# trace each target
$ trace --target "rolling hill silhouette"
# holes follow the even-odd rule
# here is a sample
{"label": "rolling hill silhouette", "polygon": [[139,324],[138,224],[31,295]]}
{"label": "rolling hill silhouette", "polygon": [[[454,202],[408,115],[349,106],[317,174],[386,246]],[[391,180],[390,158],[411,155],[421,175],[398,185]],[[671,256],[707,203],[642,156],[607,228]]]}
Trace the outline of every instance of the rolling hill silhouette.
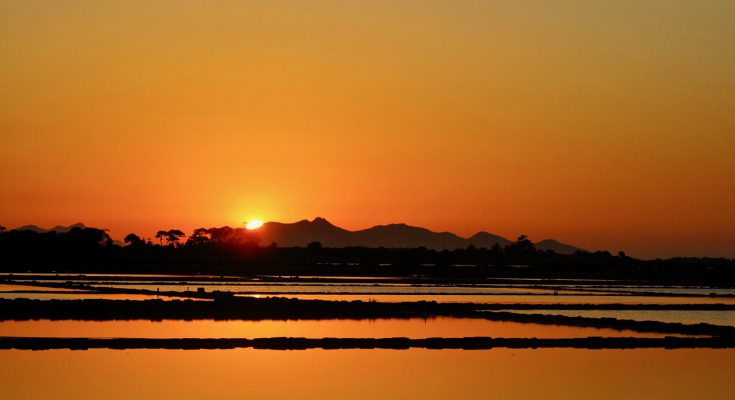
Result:
{"label": "rolling hill silhouette", "polygon": [[82,223],[77,223],[68,226],[64,226],[58,225],[54,227],[49,229],[45,229],[40,227],[36,225],[26,225],[15,228],[13,230],[24,231],[31,231],[39,233],[53,232],[60,233],[64,233],[69,231],[74,228],[83,228],[87,227]]}
{"label": "rolling hill silhouette", "polygon": [[572,254],[578,251],[583,250],[577,247],[562,243],[552,239],[546,239],[534,244],[538,250],[550,250],[560,254]]}
{"label": "rolling hill silhouette", "polygon": [[[478,248],[491,248],[496,244],[502,247],[513,242],[501,236],[482,231],[477,233],[467,239],[450,232],[435,232],[425,228],[413,226],[401,223],[397,224],[379,225],[363,230],[352,231],[336,226],[324,218],[318,217],[310,221],[305,219],[294,223],[268,222],[253,232],[260,240],[262,247],[275,243],[281,247],[304,247],[313,242],[319,242],[326,247],[345,247],[358,246],[374,248],[413,248],[424,247],[436,250],[451,250],[465,248],[471,245]],[[560,254],[571,254],[582,249],[547,238],[534,244],[538,250],[551,250]],[[87,228],[82,222],[67,226],[57,226],[48,230],[35,225],[26,225],[14,229],[19,231],[26,230],[41,233],[51,232],[64,233],[74,228]],[[115,241],[117,245],[122,245],[120,241]]]}
{"label": "rolling hill silhouette", "polygon": [[282,247],[302,247],[307,245],[312,242],[321,242],[323,245],[333,247],[343,247],[355,245],[351,237],[352,232],[336,226],[325,219],[318,217],[311,221],[303,220],[293,223],[267,222],[256,231],[262,245],[268,245],[272,243],[276,243]]}
{"label": "rolling hill silhouette", "polygon": [[[351,231],[338,227],[321,217],[310,220],[303,220],[293,223],[268,222],[256,231],[262,245],[268,245],[274,243],[282,247],[303,247],[312,242],[318,242],[327,247],[346,247],[351,246],[401,248],[411,248],[424,247],[437,250],[465,248],[470,245],[477,247],[490,248],[494,245],[504,246],[512,242],[508,239],[486,232],[480,232],[468,238],[464,238],[449,232],[435,232],[424,228],[401,224],[378,225],[364,230]],[[581,249],[548,238],[538,243],[537,248],[544,250],[551,250],[563,254],[570,254]]]}

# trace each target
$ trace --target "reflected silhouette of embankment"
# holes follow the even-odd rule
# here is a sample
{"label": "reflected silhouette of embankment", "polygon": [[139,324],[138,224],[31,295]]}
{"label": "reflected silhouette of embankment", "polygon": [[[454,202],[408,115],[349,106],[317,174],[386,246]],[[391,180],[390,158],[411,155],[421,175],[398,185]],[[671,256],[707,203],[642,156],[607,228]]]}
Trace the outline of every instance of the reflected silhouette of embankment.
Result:
{"label": "reflected silhouette of embankment", "polygon": [[198,319],[230,320],[347,319],[410,318],[432,318],[436,317],[477,318],[497,321],[602,328],[671,334],[735,337],[735,327],[703,323],[693,324],[653,321],[642,321],[611,318],[598,318],[541,314],[524,314],[505,311],[488,311],[482,304],[421,302],[388,303],[353,301],[331,301],[276,298],[257,299],[245,298],[208,302],[186,300],[182,301],[142,300],[52,300],[0,299],[0,320],[28,320],[37,319],[60,320],[124,320],[143,319],[148,320],[181,319],[185,320]]}
{"label": "reflected silhouette of embankment", "polygon": [[393,349],[398,350],[414,348],[480,350],[498,348],[559,348],[604,349],[664,348],[669,349],[692,348],[735,348],[735,337],[688,338],[667,336],[662,338],[589,337],[585,338],[497,338],[485,337],[413,339],[405,338],[260,338],[253,339],[235,338],[204,339],[198,338],[149,339],[145,338],[28,338],[0,337],[0,349],[42,350],[55,349],[86,350],[91,349],[221,349],[247,348],[279,350],[334,349]]}

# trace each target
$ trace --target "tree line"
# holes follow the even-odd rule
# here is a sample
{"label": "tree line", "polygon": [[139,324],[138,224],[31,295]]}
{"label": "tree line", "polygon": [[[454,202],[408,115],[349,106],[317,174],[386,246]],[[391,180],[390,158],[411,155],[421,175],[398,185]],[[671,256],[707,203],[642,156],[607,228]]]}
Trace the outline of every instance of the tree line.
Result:
{"label": "tree line", "polygon": [[123,243],[115,243],[104,229],[76,227],[64,233],[0,229],[0,270],[9,271],[167,272],[247,274],[252,273],[298,274],[343,273],[391,276],[415,275],[468,276],[551,276],[558,275],[603,278],[621,278],[641,276],[659,279],[701,277],[735,284],[735,260],[719,258],[674,258],[666,260],[639,260],[620,253],[578,251],[574,254],[566,255],[537,249],[527,236],[522,235],[515,241],[505,246],[496,245],[489,248],[468,247],[454,250],[437,250],[425,248],[374,248],[358,247],[330,248],[314,242],[304,247],[281,248],[276,244],[260,245],[256,231],[227,227],[197,228],[188,236],[179,229],[158,230],[155,242],[132,233],[125,236]]}

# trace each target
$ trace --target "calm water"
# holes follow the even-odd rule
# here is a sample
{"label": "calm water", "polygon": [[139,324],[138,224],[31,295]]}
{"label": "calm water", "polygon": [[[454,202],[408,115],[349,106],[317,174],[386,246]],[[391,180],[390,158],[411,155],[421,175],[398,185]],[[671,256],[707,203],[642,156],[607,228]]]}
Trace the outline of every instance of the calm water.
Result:
{"label": "calm water", "polygon": [[84,290],[62,288],[57,288],[37,286],[24,285],[10,284],[0,284],[0,292],[28,291],[39,292],[78,292],[88,292]]}
{"label": "calm water", "polygon": [[[92,288],[111,288],[156,290],[176,292],[193,291],[202,288],[208,292],[221,291],[257,295],[282,295],[291,297],[350,300],[407,301],[430,300],[436,301],[546,303],[617,303],[735,303],[735,297],[717,297],[735,295],[735,289],[692,287],[671,287],[616,285],[614,281],[604,282],[584,280],[572,285],[554,285],[552,281],[531,280],[519,285],[493,283],[473,285],[429,284],[410,284],[399,282],[372,282],[364,279],[360,282],[350,282],[345,279],[338,283],[301,281],[261,282],[254,279],[178,275],[124,275],[88,274],[83,279],[76,275],[60,276],[54,280],[44,280],[48,275],[12,276],[15,281],[35,281],[41,283],[56,283],[65,281],[88,285]],[[641,292],[656,293],[656,297],[636,295]],[[696,297],[681,297],[676,294]]]}
{"label": "calm water", "polygon": [[659,334],[603,329],[493,321],[478,319],[446,318],[426,319],[329,320],[301,320],[225,321],[203,320],[186,321],[176,320],[153,321],[143,320],[119,321],[76,321],[72,320],[54,321],[0,321],[0,336],[55,337],[130,337],[153,338],[218,338],[299,337],[317,338],[332,337],[353,337],[376,338],[399,337],[417,338],[440,337],[468,337],[475,336],[555,338],[596,336],[617,337],[659,337],[664,335]]}
{"label": "calm water", "polygon": [[113,282],[91,283],[91,287],[109,287],[120,288],[149,289],[159,287],[163,290],[172,291],[182,291],[188,286],[202,287],[209,291],[217,290],[235,292],[278,293],[368,293],[417,294],[447,293],[466,294],[500,294],[504,293],[517,294],[529,293],[546,294],[599,294],[603,295],[608,292],[629,293],[627,294],[646,293],[668,295],[672,294],[706,296],[710,295],[727,296],[735,296],[735,289],[682,287],[652,287],[613,286],[609,287],[581,286],[560,286],[548,285],[526,286],[496,285],[414,285],[402,283],[363,283],[355,282],[342,284],[332,283],[301,283],[281,282],[259,283],[252,282],[246,283],[224,283],[214,284],[210,281],[192,281],[186,283],[162,282]]}
{"label": "calm water", "polygon": [[[124,300],[145,300],[160,299],[165,301],[172,300],[187,300],[190,298],[170,296],[163,296],[140,294],[114,294],[89,292],[69,293],[50,293],[46,292],[38,293],[10,292],[0,292],[0,298],[7,299],[13,299],[22,298],[40,300],[70,300],[93,299]],[[208,301],[208,299],[195,299],[194,297],[193,301]]]}
{"label": "calm water", "polygon": [[[655,296],[613,295],[546,295],[517,293],[513,294],[369,294],[362,293],[352,294],[332,294],[328,293],[308,294],[278,293],[263,293],[259,294],[239,294],[235,296],[241,296],[261,298],[268,297],[283,297],[307,300],[354,301],[405,302],[425,301],[448,302],[466,302],[492,304],[606,304],[716,304],[722,303],[729,304],[735,303],[735,298],[709,297],[677,297]],[[97,293],[93,291],[55,290],[42,290],[30,289],[23,291],[0,291],[0,298],[10,299],[21,298],[37,299],[41,300],[58,299],[64,300],[85,299],[145,300],[159,298],[163,300],[186,299],[182,297],[149,294],[119,294]],[[197,288],[192,286],[192,291]]]}
{"label": "calm water", "polygon": [[140,398],[173,399],[431,399],[474,399],[487,398],[510,399],[636,399],[659,400],[685,399],[732,400],[735,396],[735,350],[665,350],[661,349],[617,350],[540,349],[534,350],[498,349],[477,351],[412,349],[408,350],[324,350],[284,351],[237,349],[233,350],[100,350],[0,351],[0,387],[4,398],[17,400],[30,399],[95,399],[124,400]]}
{"label": "calm water", "polygon": [[[182,291],[202,288],[209,292],[218,290],[226,292],[245,293],[268,294],[312,293],[337,294],[453,294],[507,294],[511,295],[536,293],[541,294],[553,294],[555,290],[548,288],[494,287],[448,286],[414,286],[406,284],[392,284],[388,283],[374,284],[359,283],[345,284],[294,284],[290,283],[246,284],[217,284],[190,282],[183,284],[170,284],[151,282],[146,283],[132,282],[124,283],[108,283],[90,284],[91,287],[154,290],[158,288],[162,291]],[[580,293],[578,290],[561,291],[570,294]],[[600,292],[589,292],[589,294],[596,294]]]}
{"label": "calm water", "polygon": [[72,280],[82,278],[107,278],[126,277],[149,278],[166,278],[189,279],[218,278],[240,278],[215,275],[201,275],[179,274],[118,274],[96,273],[75,274],[63,273],[38,273],[26,272],[28,273],[1,274],[0,278],[9,279],[35,279],[43,277],[54,277],[55,279]]}
{"label": "calm water", "polygon": [[[0,350],[0,399],[117,399],[148,398],[181,400],[209,398],[312,399],[467,399],[488,398],[511,399],[735,399],[735,350],[691,349],[582,350],[576,349],[500,349],[473,351],[412,349],[408,350],[325,350],[283,351],[244,349],[222,350],[93,350],[81,351],[59,350],[41,351]],[[132,321],[0,321],[0,336],[198,338],[227,337],[407,337],[411,338],[483,336],[556,338],[560,337],[615,336],[657,337],[662,335],[602,329],[490,321],[477,319],[430,318],[426,319],[231,321],[196,320]],[[601,292],[609,288],[571,287],[553,296],[553,288],[529,288],[505,286],[456,287],[452,286],[413,286],[402,284],[266,284],[258,283],[221,285],[203,281],[179,284],[171,281],[203,278],[171,275],[169,282],[108,284],[102,286],[170,290],[198,289],[258,292],[255,296],[280,295],[305,299],[398,301],[419,301],[546,304],[551,303],[639,304],[684,303],[734,303],[734,298],[615,295]],[[537,313],[692,323],[703,322],[735,326],[735,311],[568,311],[544,310]],[[128,294],[103,294],[0,284],[0,297],[55,299],[85,298],[146,299],[157,296]],[[609,290],[699,294],[729,294],[730,289],[716,290],[697,288],[631,288],[614,287]],[[96,275],[101,281],[112,275]]]}

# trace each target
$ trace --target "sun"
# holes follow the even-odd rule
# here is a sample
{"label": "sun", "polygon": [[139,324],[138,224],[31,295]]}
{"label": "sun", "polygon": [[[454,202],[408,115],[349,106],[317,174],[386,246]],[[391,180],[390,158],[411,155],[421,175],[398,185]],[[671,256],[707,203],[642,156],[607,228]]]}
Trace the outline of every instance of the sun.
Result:
{"label": "sun", "polygon": [[256,219],[249,221],[246,224],[246,229],[251,230],[257,229],[261,227],[263,224],[264,223],[260,220]]}

